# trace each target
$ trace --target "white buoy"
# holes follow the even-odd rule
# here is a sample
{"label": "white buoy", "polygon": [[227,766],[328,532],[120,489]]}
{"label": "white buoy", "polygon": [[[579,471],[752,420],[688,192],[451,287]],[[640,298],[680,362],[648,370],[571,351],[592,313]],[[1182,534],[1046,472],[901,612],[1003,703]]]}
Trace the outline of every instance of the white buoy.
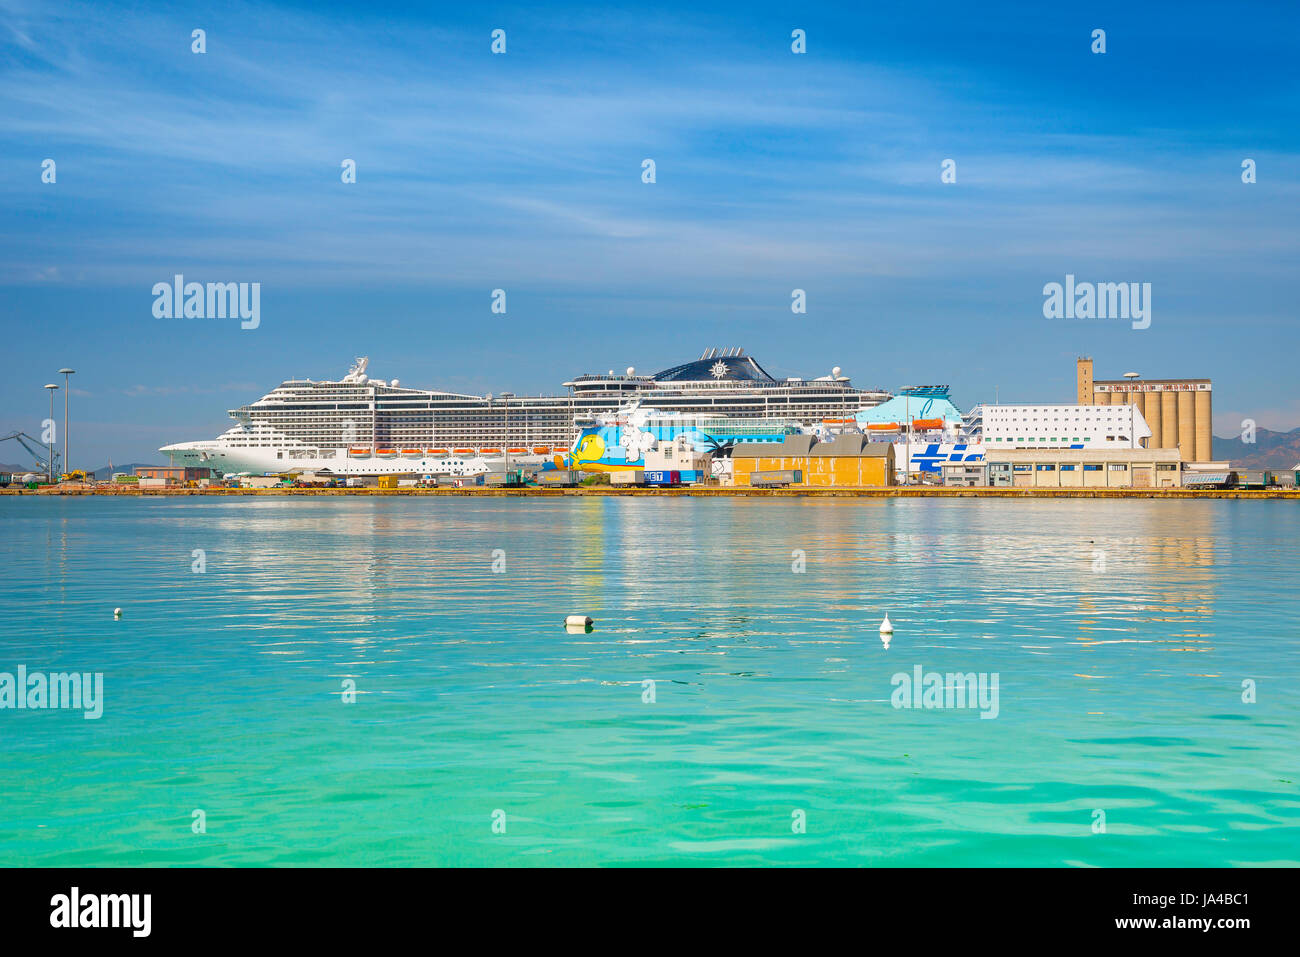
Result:
{"label": "white buoy", "polygon": [[879,626],[879,632],[883,635],[892,635],[894,629],[887,614]]}
{"label": "white buoy", "polygon": [[593,619],[584,615],[568,615],[565,620],[565,626],[583,627],[584,628],[593,625]]}
{"label": "white buoy", "polygon": [[121,618],[122,614],[122,610],[120,607],[116,607],[113,612],[114,619]]}
{"label": "white buoy", "polygon": [[892,636],[892,633],[881,633],[881,638],[882,644],[885,650],[888,650]]}

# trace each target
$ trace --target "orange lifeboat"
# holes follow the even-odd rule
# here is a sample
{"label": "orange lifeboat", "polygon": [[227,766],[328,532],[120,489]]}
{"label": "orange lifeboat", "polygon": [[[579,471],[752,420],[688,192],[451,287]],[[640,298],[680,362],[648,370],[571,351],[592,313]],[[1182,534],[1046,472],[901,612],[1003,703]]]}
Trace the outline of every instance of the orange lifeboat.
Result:
{"label": "orange lifeboat", "polygon": [[421,449],[417,448],[404,448],[401,452],[405,455],[422,455],[423,453]]}
{"label": "orange lifeboat", "polygon": [[540,455],[547,455],[551,450],[551,448],[547,446],[539,446],[541,445],[532,447],[532,453]]}
{"label": "orange lifeboat", "polygon": [[484,454],[500,454],[502,449],[498,448],[484,448],[479,451]]}
{"label": "orange lifeboat", "polygon": [[394,448],[378,448],[376,451],[378,455],[396,455],[398,450]]}
{"label": "orange lifeboat", "polygon": [[938,430],[943,428],[945,421],[941,418],[931,418],[929,419],[916,419],[912,421],[912,428],[918,430]]}
{"label": "orange lifeboat", "polygon": [[898,431],[901,427],[899,423],[870,423],[866,426],[869,431]]}
{"label": "orange lifeboat", "polygon": [[367,447],[362,447],[360,448],[354,447],[349,449],[349,455],[368,455],[371,450]]}
{"label": "orange lifeboat", "polygon": [[455,454],[460,455],[468,455],[473,454],[474,449],[466,448],[455,448],[451,451]]}
{"label": "orange lifeboat", "polygon": [[528,450],[525,448],[510,448],[506,450],[511,454],[526,454]]}
{"label": "orange lifeboat", "polygon": [[448,454],[448,450],[444,448],[431,448],[426,450],[427,454],[432,455],[444,456]]}

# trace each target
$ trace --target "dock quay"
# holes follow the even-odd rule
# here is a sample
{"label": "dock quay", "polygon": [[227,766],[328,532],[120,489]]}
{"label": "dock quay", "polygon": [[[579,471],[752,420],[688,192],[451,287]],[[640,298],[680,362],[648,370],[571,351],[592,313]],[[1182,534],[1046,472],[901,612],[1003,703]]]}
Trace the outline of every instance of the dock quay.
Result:
{"label": "dock quay", "polygon": [[764,488],[745,486],[678,486],[660,487],[603,485],[568,488],[527,486],[521,487],[418,488],[232,488],[220,487],[198,488],[170,487],[144,488],[129,486],[64,484],[30,490],[25,488],[0,489],[0,496],[78,496],[149,497],[197,496],[220,497],[275,496],[532,497],[626,497],[795,498],[993,498],[1032,499],[1057,498],[1154,499],[1281,499],[1300,500],[1300,488],[1242,489],[968,487],[918,486],[806,487]]}

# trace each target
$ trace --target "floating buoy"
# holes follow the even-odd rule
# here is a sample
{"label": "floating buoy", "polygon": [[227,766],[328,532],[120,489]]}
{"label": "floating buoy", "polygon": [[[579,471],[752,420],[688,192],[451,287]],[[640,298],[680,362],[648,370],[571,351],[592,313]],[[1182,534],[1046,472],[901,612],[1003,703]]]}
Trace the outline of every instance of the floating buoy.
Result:
{"label": "floating buoy", "polygon": [[122,610],[120,607],[116,607],[113,612],[113,614],[115,619],[121,618],[122,614]]}
{"label": "floating buoy", "polygon": [[894,629],[887,614],[879,626],[879,632],[883,635],[892,634]]}
{"label": "floating buoy", "polygon": [[565,626],[588,627],[594,624],[593,620],[589,616],[581,615],[568,615],[565,620]]}
{"label": "floating buoy", "polygon": [[885,650],[888,650],[892,636],[892,633],[881,633],[881,638],[882,644]]}

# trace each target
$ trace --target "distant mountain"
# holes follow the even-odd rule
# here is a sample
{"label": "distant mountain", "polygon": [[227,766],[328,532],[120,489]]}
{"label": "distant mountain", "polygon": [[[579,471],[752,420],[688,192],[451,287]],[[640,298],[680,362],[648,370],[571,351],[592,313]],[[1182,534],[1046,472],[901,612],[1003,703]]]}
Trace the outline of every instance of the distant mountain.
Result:
{"label": "distant mountain", "polygon": [[19,473],[29,472],[34,470],[34,465],[30,464],[26,465],[10,464],[6,464],[0,463],[0,472]]}
{"label": "distant mountain", "polygon": [[1300,462],[1300,427],[1287,432],[1276,432],[1260,428],[1256,430],[1255,443],[1244,443],[1240,437],[1225,438],[1214,436],[1213,441],[1213,458],[1217,461],[1229,460],[1233,466],[1263,469],[1290,469]]}

